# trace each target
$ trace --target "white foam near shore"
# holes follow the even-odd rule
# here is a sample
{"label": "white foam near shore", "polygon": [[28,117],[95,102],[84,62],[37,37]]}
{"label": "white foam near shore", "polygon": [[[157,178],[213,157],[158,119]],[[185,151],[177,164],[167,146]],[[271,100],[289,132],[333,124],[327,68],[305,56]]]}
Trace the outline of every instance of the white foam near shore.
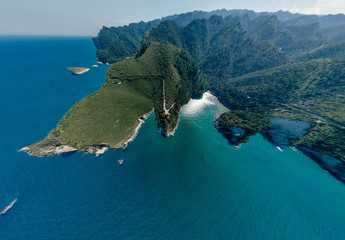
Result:
{"label": "white foam near shore", "polygon": [[146,120],[154,111],[154,110],[153,108],[150,112],[146,113],[140,118],[137,120],[139,120],[139,124],[137,126],[134,130],[134,132],[130,138],[123,144],[123,148],[127,147],[128,143],[134,140],[138,133],[140,128],[141,128],[141,126],[145,121],[143,120]]}
{"label": "white foam near shore", "polygon": [[181,116],[179,116],[175,127],[172,131],[167,133],[168,138],[170,136],[174,136],[175,133],[179,125],[180,117]]}
{"label": "white foam near shore", "polygon": [[97,157],[102,154],[105,153],[108,149],[108,147],[104,146],[106,147],[103,147],[99,149],[95,152],[96,156]]}
{"label": "white foam near shore", "polygon": [[289,147],[294,151],[297,151],[296,147],[292,146]]}
{"label": "white foam near shore", "polygon": [[216,102],[214,102],[219,100],[213,95],[209,92],[205,92],[202,97],[201,99],[192,99],[184,106],[182,114],[193,115],[198,114],[203,111],[203,110],[206,106],[215,105],[216,105]]}

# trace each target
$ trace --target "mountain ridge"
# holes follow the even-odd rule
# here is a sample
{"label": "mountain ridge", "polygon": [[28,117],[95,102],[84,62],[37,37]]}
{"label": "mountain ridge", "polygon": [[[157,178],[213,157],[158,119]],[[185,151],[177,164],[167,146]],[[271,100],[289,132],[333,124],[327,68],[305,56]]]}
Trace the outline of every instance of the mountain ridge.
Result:
{"label": "mountain ridge", "polygon": [[[230,15],[238,20],[242,25],[244,31],[247,31],[246,22],[255,20],[257,18],[265,16],[277,16],[278,21],[283,23],[288,26],[298,26],[319,23],[320,27],[320,31],[324,34],[323,40],[334,41],[345,41],[345,33],[341,25],[345,25],[345,14],[327,15],[305,15],[297,13],[291,13],[286,11],[268,12],[261,12],[257,13],[251,10],[244,9],[242,10],[230,10],[222,9],[208,12],[204,11],[196,11],[172,15],[146,22],[133,23],[119,27],[103,27],[100,31],[97,37],[94,37],[93,40],[97,49],[97,56],[99,60],[105,63],[107,62],[111,63],[123,60],[136,54],[136,50],[140,45],[140,39],[145,36],[146,31],[154,27],[158,26],[158,24],[166,20],[172,20],[176,22],[178,26],[184,27],[194,20],[197,19],[207,19],[214,15],[222,16],[224,18]],[[336,21],[335,25],[329,24]]]}

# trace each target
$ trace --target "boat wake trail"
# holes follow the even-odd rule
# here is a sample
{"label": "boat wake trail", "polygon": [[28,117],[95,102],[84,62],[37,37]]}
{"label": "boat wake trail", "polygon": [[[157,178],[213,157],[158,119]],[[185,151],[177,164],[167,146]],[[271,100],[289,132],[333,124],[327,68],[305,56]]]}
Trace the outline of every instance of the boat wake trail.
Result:
{"label": "boat wake trail", "polygon": [[13,206],[17,201],[17,199],[14,200],[6,207],[0,212],[0,215],[5,214],[9,209],[13,207]]}

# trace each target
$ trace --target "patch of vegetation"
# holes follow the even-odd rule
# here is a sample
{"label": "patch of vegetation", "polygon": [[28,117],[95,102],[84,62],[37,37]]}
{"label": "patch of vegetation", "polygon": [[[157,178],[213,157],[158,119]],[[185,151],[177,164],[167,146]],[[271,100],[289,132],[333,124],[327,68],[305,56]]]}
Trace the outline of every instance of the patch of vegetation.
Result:
{"label": "patch of vegetation", "polygon": [[271,114],[275,116],[288,118],[293,119],[300,120],[311,123],[312,127],[309,133],[303,136],[299,139],[291,144],[295,146],[300,146],[307,147],[314,150],[331,156],[341,160],[345,162],[345,136],[344,138],[345,131],[345,127],[330,123],[314,116],[302,110],[296,108],[292,106],[285,105],[284,107],[280,107],[274,110]]}
{"label": "patch of vegetation", "polygon": [[322,34],[324,38],[330,41],[339,42],[341,42],[345,41],[345,19],[343,19],[343,21],[339,24],[341,25],[335,25],[334,22],[331,22],[330,27],[323,29]]}
{"label": "patch of vegetation", "polygon": [[343,127],[328,123],[321,122],[312,127],[310,132],[292,144],[296,146],[303,146],[334,157],[343,161],[345,161],[345,137],[344,139],[345,132],[345,128]]}
{"label": "patch of vegetation", "polygon": [[153,107],[152,100],[138,93],[127,83],[119,86],[113,85],[114,86],[106,85],[95,93],[85,98],[76,104],[64,117],[60,122],[57,128],[59,139],[68,145],[78,148],[82,148],[86,146],[99,145],[106,145],[113,148],[117,148],[122,147],[125,143],[134,133],[135,128],[139,123],[139,117],[150,111]]}
{"label": "patch of vegetation", "polygon": [[[345,90],[345,60],[340,60],[322,59],[290,64],[271,69],[248,74],[237,78],[230,79],[214,87],[213,91],[219,95],[221,101],[234,110],[243,109],[248,116],[242,116],[243,119],[250,119],[254,112],[265,116],[272,115],[305,121],[311,123],[312,127],[309,133],[304,136],[293,144],[300,146],[310,147],[319,152],[330,155],[345,161],[344,147],[345,137],[344,133],[345,129],[343,125],[344,121],[344,116],[339,110],[344,109],[344,105],[343,94]],[[260,120],[263,118],[259,117],[252,122],[258,122],[257,128],[261,127]],[[229,120],[228,126],[232,124],[233,120]],[[252,132],[256,131],[254,127]]]}
{"label": "patch of vegetation", "polygon": [[232,110],[234,111],[229,111],[222,114],[215,120],[217,129],[222,129],[227,128],[230,132],[232,127],[244,129],[244,134],[237,136],[234,134],[230,134],[231,138],[235,137],[237,143],[245,143],[249,141],[249,137],[257,133],[262,133],[266,131],[269,127],[271,122],[270,118],[263,114],[258,112],[253,112],[249,110]]}

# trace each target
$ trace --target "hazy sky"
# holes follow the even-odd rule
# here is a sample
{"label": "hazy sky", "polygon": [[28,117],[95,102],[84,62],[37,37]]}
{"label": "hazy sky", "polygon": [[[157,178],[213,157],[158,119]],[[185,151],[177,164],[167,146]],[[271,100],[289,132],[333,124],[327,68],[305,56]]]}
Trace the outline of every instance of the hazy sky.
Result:
{"label": "hazy sky", "polygon": [[83,35],[92,36],[97,34],[102,25],[109,26],[118,26],[142,20],[150,20],[177,13],[182,13],[197,10],[203,10],[208,11],[218,9],[251,9],[257,11],[276,11],[281,9],[296,12],[321,14],[336,13],[345,13],[345,0],[263,0],[259,1],[255,0],[170,0],[168,1],[160,0],[74,0],[0,0],[0,34],[61,35]]}

